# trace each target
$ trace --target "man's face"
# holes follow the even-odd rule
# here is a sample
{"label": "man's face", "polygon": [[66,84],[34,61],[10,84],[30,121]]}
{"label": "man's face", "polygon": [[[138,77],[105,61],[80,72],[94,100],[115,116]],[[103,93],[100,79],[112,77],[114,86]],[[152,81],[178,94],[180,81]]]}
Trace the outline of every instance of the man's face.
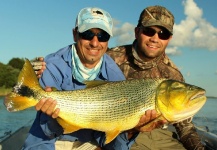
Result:
{"label": "man's face", "polygon": [[[73,35],[74,33],[74,40],[77,44],[76,45],[78,55],[80,59],[84,66],[88,68],[92,68],[96,66],[96,65],[100,60],[106,51],[108,47],[108,40],[106,41],[101,41],[96,35],[98,34],[99,36],[99,34],[104,37],[109,35],[104,31],[100,29],[96,28],[92,28],[85,32],[84,33],[86,34],[79,34],[77,30],[74,30]],[[93,34],[95,34],[95,35],[94,37]],[[90,35],[92,35],[92,38],[91,37]]]}
{"label": "man's face", "polygon": [[[162,35],[166,34],[165,32],[167,32],[167,35],[168,35],[168,31],[165,29],[161,27],[156,26],[152,26],[147,28],[141,27],[139,27],[135,28],[135,36],[137,40],[137,48],[136,46],[137,54],[138,52],[140,58],[145,61],[149,61],[159,56],[163,53],[164,53],[167,46],[169,42],[172,37],[171,34],[169,34],[168,39],[163,39],[156,33],[160,32],[164,34]],[[157,32],[154,34],[155,30]],[[153,33],[154,35],[150,34]],[[148,34],[145,34],[146,33]]]}

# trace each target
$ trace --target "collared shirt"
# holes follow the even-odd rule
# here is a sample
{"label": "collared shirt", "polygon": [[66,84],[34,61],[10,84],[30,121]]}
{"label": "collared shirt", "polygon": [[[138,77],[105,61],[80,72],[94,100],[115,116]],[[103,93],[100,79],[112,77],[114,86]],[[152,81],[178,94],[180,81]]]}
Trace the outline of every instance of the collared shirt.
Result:
{"label": "collared shirt", "polygon": [[[37,114],[24,145],[23,149],[27,150],[46,149],[50,150],[54,150],[55,148],[54,144],[56,140],[62,140],[73,141],[78,140],[82,142],[87,142],[92,140],[96,140],[98,142],[99,146],[103,147],[103,146],[107,149],[115,150],[119,150],[123,149],[124,150],[128,149],[133,144],[135,137],[129,141],[127,137],[126,131],[118,135],[115,140],[108,144],[104,145],[105,138],[105,134],[103,132],[95,131],[88,129],[82,129],[78,131],[74,132],[70,134],[63,134],[63,130],[61,126],[57,123],[56,119],[53,119],[45,114],[39,111]],[[47,87],[45,86],[54,87],[60,90],[74,90],[81,89],[85,88],[85,84],[81,83],[73,78],[72,71],[73,68],[72,63],[72,54],[71,49],[72,45],[70,45],[64,48],[63,48],[56,52],[49,55],[45,59],[46,65],[46,69],[43,73],[40,79],[40,83],[42,87]],[[117,81],[126,80],[122,72],[113,60],[106,53],[103,57],[103,60],[101,70],[95,80]]]}

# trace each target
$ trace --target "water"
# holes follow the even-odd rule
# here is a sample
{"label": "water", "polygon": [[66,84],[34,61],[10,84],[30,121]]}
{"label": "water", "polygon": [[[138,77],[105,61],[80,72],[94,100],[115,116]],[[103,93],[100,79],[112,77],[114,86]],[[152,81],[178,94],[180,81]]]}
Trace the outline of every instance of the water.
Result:
{"label": "water", "polygon": [[209,131],[217,135],[217,125],[216,127],[217,121],[217,115],[216,111],[217,105],[217,98],[208,98],[207,101],[201,110],[194,116],[193,120],[194,124],[200,127],[201,125],[201,127],[206,126],[208,127]]}
{"label": "water", "polygon": [[[36,110],[33,108],[28,109],[23,111],[15,112],[8,112],[3,104],[3,97],[0,97],[0,141],[6,134],[11,132],[11,133],[15,131],[21,127],[24,126],[30,122],[34,119],[36,114]],[[196,114],[193,120],[195,125],[200,126],[206,126],[208,127],[210,132],[217,134],[217,126],[216,128],[217,120],[216,110],[217,106],[217,99],[212,98],[208,98],[207,102],[206,103],[202,109]]]}
{"label": "water", "polygon": [[8,112],[5,107],[3,103],[3,98],[5,97],[0,97],[0,142],[8,133],[12,133],[21,127],[26,125],[34,119],[36,114],[36,110],[33,108],[28,109],[23,111],[13,112]]}

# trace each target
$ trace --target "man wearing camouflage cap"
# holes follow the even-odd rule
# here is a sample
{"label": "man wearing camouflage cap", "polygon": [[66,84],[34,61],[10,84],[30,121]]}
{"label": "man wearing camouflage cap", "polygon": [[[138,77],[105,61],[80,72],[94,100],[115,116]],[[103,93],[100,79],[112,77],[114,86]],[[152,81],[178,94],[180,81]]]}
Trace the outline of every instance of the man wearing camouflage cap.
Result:
{"label": "man wearing camouflage cap", "polygon": [[[106,52],[115,60],[125,75],[126,79],[153,78],[164,78],[177,80],[184,81],[183,76],[175,65],[168,57],[165,53],[166,48],[169,42],[172,38],[173,33],[174,17],[172,13],[164,7],[160,6],[151,6],[144,9],[140,15],[137,27],[135,29],[135,36],[136,38],[132,45],[126,45],[113,48]],[[179,140],[173,136],[177,135],[166,128],[155,129],[150,132],[141,132],[136,139],[135,144],[131,146],[131,150],[181,150],[186,149],[190,150],[201,149],[199,150],[205,149],[201,142],[199,137],[192,122],[192,117],[182,122],[174,124],[174,126],[178,134]],[[143,131],[141,128],[139,131]]]}

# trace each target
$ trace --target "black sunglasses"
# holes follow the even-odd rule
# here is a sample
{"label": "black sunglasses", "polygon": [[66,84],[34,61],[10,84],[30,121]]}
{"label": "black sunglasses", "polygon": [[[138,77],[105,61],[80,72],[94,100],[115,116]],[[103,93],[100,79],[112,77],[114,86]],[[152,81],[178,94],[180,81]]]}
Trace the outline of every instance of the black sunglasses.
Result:
{"label": "black sunglasses", "polygon": [[157,31],[152,28],[148,27],[140,27],[144,30],[143,31],[142,33],[147,36],[151,37],[155,35],[157,33],[159,38],[162,40],[168,40],[170,38],[171,34],[168,30],[164,29],[162,29],[162,30],[157,32]]}
{"label": "black sunglasses", "polygon": [[79,36],[83,39],[88,40],[92,40],[94,36],[97,36],[99,42],[107,42],[109,40],[110,36],[107,32],[103,31],[102,31],[98,33],[97,34],[92,32],[91,30],[88,30],[82,33],[79,33]]}

